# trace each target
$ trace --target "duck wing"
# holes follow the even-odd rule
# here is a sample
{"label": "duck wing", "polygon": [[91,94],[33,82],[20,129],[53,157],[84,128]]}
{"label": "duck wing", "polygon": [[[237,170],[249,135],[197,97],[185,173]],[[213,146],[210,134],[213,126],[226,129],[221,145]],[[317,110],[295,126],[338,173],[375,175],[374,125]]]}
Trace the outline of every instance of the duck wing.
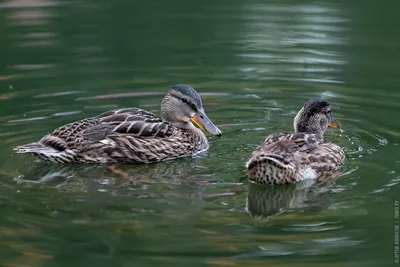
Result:
{"label": "duck wing", "polygon": [[94,118],[99,122],[97,124],[87,128],[82,133],[84,136],[93,140],[101,140],[110,135],[128,135],[132,137],[143,138],[169,138],[173,133],[175,127],[171,124],[164,122],[154,114],[145,110],[137,108],[126,108],[117,110],[105,112]]}

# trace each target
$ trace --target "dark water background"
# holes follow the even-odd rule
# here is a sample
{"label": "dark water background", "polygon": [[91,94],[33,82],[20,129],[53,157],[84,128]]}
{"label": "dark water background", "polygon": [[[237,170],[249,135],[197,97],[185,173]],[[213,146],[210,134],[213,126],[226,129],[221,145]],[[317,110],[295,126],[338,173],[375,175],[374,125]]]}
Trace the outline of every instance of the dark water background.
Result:
{"label": "dark water background", "polygon": [[[0,3],[0,266],[267,266],[391,266],[395,259],[395,201],[399,201],[400,161],[400,90],[400,27],[398,1],[299,1],[216,0],[192,1],[174,0],[128,1],[77,1],[9,0]],[[188,83],[201,93],[207,114],[224,131],[221,139],[210,137],[211,149],[201,156],[145,166],[119,166],[123,171],[135,176],[135,180],[123,178],[98,166],[61,166],[37,164],[32,157],[12,153],[13,146],[37,140],[57,126],[119,107],[139,107],[159,113],[159,105],[168,87],[177,83]],[[317,186],[262,187],[243,183],[244,165],[252,150],[264,136],[276,131],[291,130],[294,114],[308,98],[322,97],[331,103],[333,115],[342,123],[342,131],[328,132],[326,136],[343,147],[347,157],[344,176],[329,185]]]}

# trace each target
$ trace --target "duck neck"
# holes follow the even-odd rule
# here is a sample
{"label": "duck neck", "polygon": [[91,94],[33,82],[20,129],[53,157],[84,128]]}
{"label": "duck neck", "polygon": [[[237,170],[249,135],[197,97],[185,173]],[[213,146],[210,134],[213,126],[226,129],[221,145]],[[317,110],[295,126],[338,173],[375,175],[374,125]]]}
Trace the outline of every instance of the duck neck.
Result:
{"label": "duck neck", "polygon": [[295,133],[301,132],[311,134],[317,134],[322,136],[324,134],[324,130],[320,127],[320,123],[317,117],[315,116],[307,116],[306,112],[303,107],[297,114],[294,120],[294,132],[297,132]]}
{"label": "duck neck", "polygon": [[198,147],[197,150],[201,150],[208,149],[209,147],[208,139],[207,138],[203,131],[195,126],[190,122],[189,122],[182,126],[185,126],[183,127],[176,126],[189,134],[189,135],[193,137],[194,140],[191,142],[194,142],[197,147]]}

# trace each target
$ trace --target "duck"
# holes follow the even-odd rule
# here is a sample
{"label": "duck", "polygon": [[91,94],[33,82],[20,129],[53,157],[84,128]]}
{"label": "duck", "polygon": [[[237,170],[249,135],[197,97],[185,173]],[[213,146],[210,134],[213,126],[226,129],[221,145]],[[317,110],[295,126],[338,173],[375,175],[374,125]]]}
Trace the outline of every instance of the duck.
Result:
{"label": "duck", "polygon": [[293,122],[294,132],[283,132],[269,135],[255,148],[246,164],[248,178],[250,182],[261,184],[270,184],[274,185],[283,184],[291,184],[309,179],[313,179],[325,181],[340,176],[340,169],[344,162],[345,156],[343,149],[339,146],[324,138],[323,135],[328,128],[340,128],[340,123],[332,118],[331,105],[326,101],[319,98],[314,98],[305,102],[304,106],[297,112]]}
{"label": "duck", "polygon": [[170,87],[161,103],[161,119],[153,113],[139,108],[123,108],[104,112],[94,117],[87,118],[72,122],[57,128],[51,133],[42,137],[39,141],[15,147],[14,151],[18,153],[30,153],[42,160],[54,163],[125,163],[129,164],[140,163],[150,163],[189,156],[208,150],[209,142],[203,131],[206,131],[216,136],[221,136],[222,133],[207,116],[204,110],[201,98],[193,88],[185,84],[177,84]]}

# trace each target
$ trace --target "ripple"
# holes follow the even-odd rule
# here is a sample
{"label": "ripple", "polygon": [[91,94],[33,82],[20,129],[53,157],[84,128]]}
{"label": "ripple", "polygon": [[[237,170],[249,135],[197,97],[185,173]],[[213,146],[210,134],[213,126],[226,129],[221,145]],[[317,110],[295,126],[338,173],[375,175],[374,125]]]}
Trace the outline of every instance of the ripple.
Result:
{"label": "ripple", "polygon": [[65,91],[61,92],[49,93],[44,94],[40,94],[33,97],[34,98],[40,98],[53,97],[64,96],[69,95],[80,94],[84,91]]}
{"label": "ripple", "polygon": [[304,226],[306,227],[294,226],[294,225],[288,228],[282,228],[283,231],[294,232],[304,232],[308,233],[313,232],[321,232],[335,230],[340,229],[344,226],[323,226],[325,227],[319,226],[318,227],[312,226]]}
{"label": "ripple", "polygon": [[1,3],[0,6],[0,8],[29,8],[46,7],[50,7],[66,5],[70,2],[62,1],[45,1],[31,0],[29,1],[9,1],[5,3]]}
{"label": "ripple", "polygon": [[24,119],[10,120],[6,122],[8,123],[13,123],[28,122],[48,119],[54,117],[64,116],[68,116],[78,114],[82,112],[83,111],[68,111],[66,112],[59,112],[52,114],[48,116],[43,116],[33,117]]}
{"label": "ripple", "polygon": [[150,96],[159,95],[163,95],[163,93],[157,92],[129,92],[131,93],[126,93],[110,94],[102,95],[92,96],[77,98],[76,101],[84,101],[92,99],[111,99],[116,98],[133,97]]}

